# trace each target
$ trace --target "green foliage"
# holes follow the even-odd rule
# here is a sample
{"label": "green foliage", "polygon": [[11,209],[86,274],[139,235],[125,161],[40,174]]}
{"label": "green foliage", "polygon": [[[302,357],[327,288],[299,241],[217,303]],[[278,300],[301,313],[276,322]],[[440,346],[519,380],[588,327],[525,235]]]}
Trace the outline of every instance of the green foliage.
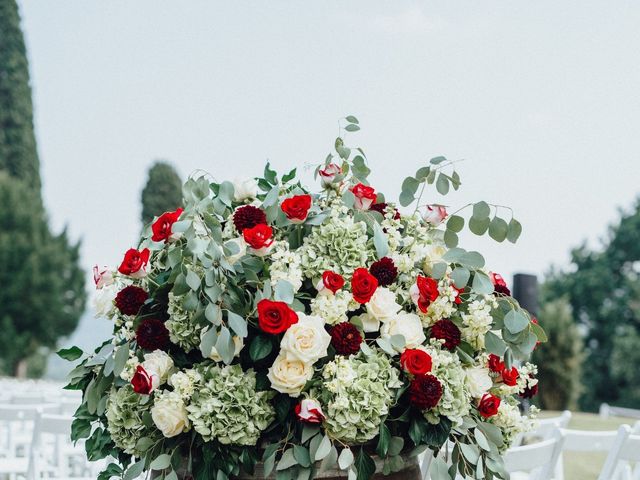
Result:
{"label": "green foliage", "polygon": [[144,225],[148,224],[155,216],[158,216],[167,211],[174,211],[182,205],[182,181],[172,165],[163,161],[156,161],[149,170],[147,182],[141,194],[142,208],[141,218]]}
{"label": "green foliage", "polygon": [[623,348],[621,341],[615,341],[631,331],[640,332],[640,290],[638,286],[638,262],[640,258],[640,199],[630,211],[622,214],[619,223],[609,229],[609,234],[599,249],[593,250],[584,245],[572,250],[571,265],[566,271],[552,271],[543,289],[544,299],[551,299],[566,296],[573,309],[574,318],[584,330],[588,369],[583,372],[584,391],[580,398],[580,405],[584,410],[595,411],[602,402],[618,405],[631,405],[627,393],[627,386],[617,383],[611,379],[614,350]]}
{"label": "green foliage", "polygon": [[32,103],[28,64],[25,45],[21,29],[18,7],[15,0],[0,0],[0,171],[5,171],[11,176],[21,180],[32,190],[39,193],[40,187],[39,162],[33,125]]}
{"label": "green foliage", "polygon": [[54,348],[58,339],[73,332],[84,309],[86,294],[84,290],[84,275],[79,266],[79,244],[70,245],[65,231],[58,235],[51,234],[37,194],[22,183],[0,171],[0,203],[3,207],[0,212],[0,285],[4,286],[0,290],[0,327],[3,333],[0,337],[0,353],[1,369],[6,375],[15,373],[23,360],[33,355],[41,347]]}
{"label": "green foliage", "polygon": [[584,357],[584,350],[582,337],[572,315],[571,307],[566,299],[559,299],[544,304],[539,315],[539,320],[546,330],[549,338],[548,342],[542,344],[534,351],[533,360],[538,366],[539,392],[537,399],[543,409],[553,410],[576,409],[578,399],[582,395],[581,378],[581,368]]}

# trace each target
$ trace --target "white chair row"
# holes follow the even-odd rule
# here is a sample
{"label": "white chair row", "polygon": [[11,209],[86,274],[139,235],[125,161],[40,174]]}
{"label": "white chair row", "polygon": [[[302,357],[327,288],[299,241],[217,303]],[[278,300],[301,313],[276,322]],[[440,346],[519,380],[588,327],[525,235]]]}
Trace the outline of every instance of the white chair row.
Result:
{"label": "white chair row", "polygon": [[600,418],[619,417],[623,417],[627,418],[640,419],[640,410],[622,407],[611,406],[605,403],[600,405],[599,412]]}

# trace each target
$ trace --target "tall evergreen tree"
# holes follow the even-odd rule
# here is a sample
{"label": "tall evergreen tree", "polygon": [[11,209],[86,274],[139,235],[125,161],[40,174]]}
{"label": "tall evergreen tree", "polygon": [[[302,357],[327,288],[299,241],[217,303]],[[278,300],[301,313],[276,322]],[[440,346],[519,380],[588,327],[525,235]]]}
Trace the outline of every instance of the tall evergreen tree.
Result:
{"label": "tall evergreen tree", "polygon": [[142,192],[141,198],[142,204],[142,209],[141,218],[144,225],[150,222],[153,218],[167,211],[171,211],[181,206],[182,202],[182,181],[172,165],[164,161],[156,161],[149,170],[147,182]]}
{"label": "tall evergreen tree", "polygon": [[14,177],[22,180],[35,191],[40,192],[39,162],[33,125],[32,102],[28,63],[23,35],[20,26],[20,19],[16,0],[0,0],[0,170],[4,170]]}
{"label": "tall evergreen tree", "polygon": [[39,164],[34,131],[31,93],[28,65],[16,0],[0,0],[0,206],[0,332],[0,372],[7,374],[26,374],[26,359],[43,348],[55,348],[58,338],[70,334],[77,325],[85,306],[84,274],[79,265],[79,244],[70,245],[66,232],[56,235],[50,231],[41,198]]}

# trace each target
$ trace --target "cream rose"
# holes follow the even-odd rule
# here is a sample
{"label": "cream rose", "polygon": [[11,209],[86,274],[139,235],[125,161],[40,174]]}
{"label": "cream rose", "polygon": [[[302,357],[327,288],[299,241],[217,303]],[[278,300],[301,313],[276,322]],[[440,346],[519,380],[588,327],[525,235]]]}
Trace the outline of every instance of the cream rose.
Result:
{"label": "cream rose", "polygon": [[[244,345],[243,339],[235,335],[232,339],[234,343],[234,356],[238,356],[242,349]],[[222,358],[219,354],[214,345],[210,352],[209,358],[217,362],[221,362]]]}
{"label": "cream rose", "polygon": [[285,355],[281,353],[275,360],[273,365],[269,368],[267,377],[270,381],[273,388],[281,393],[285,393],[295,398],[299,396],[307,381],[311,379],[313,372],[312,366],[299,360],[288,360]]}
{"label": "cream rose", "polygon": [[288,360],[298,360],[304,363],[312,363],[327,355],[327,349],[331,341],[331,337],[326,331],[324,327],[325,322],[321,317],[298,314],[298,322],[289,327],[282,338],[281,345],[281,350]]}
{"label": "cream rose", "polygon": [[155,400],[154,405],[151,409],[151,416],[153,421],[156,426],[162,433],[165,437],[170,438],[176,436],[189,429],[190,425],[186,408],[184,403],[180,395],[174,392],[168,392]]}
{"label": "cream rose", "polygon": [[173,361],[170,356],[161,350],[154,350],[156,351],[144,355],[144,360],[141,364],[150,375],[155,375],[159,378],[160,385],[167,381],[169,375],[173,369],[174,365]]}
{"label": "cream rose", "polygon": [[405,348],[418,348],[426,339],[420,318],[416,314],[410,313],[402,312],[384,322],[381,328],[381,337],[388,339],[395,335],[402,335],[405,340]]}
{"label": "cream rose", "polygon": [[237,202],[242,202],[246,200],[251,200],[256,198],[258,190],[258,185],[254,178],[250,178],[248,179],[236,179],[233,181],[234,191],[234,200]]}
{"label": "cream rose", "polygon": [[112,284],[99,289],[94,293],[92,301],[96,317],[104,317],[109,318],[113,316],[115,307],[114,302],[116,296],[119,290],[116,285]]}
{"label": "cream rose", "polygon": [[366,305],[367,313],[372,317],[383,322],[387,319],[396,315],[401,310],[401,306],[396,302],[396,294],[387,288],[379,287]]}
{"label": "cream rose", "polygon": [[492,387],[493,383],[489,373],[488,369],[480,367],[474,367],[465,370],[465,384],[469,392],[473,398],[480,398]]}

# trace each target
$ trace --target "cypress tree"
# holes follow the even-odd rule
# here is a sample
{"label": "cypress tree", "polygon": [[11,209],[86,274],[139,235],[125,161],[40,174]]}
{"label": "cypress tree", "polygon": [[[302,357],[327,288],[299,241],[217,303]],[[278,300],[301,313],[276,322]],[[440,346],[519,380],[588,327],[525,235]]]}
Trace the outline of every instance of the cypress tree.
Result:
{"label": "cypress tree", "polygon": [[142,207],[141,218],[144,226],[148,223],[155,217],[167,211],[172,211],[181,206],[182,202],[182,181],[172,165],[164,161],[156,161],[149,170],[146,184],[141,194]]}
{"label": "cypress tree", "polygon": [[20,18],[17,5],[15,0],[0,0],[0,169],[8,172],[11,176],[22,180],[31,188],[39,193],[40,185],[39,162],[33,125],[33,113],[28,64],[24,39],[20,26]]}

